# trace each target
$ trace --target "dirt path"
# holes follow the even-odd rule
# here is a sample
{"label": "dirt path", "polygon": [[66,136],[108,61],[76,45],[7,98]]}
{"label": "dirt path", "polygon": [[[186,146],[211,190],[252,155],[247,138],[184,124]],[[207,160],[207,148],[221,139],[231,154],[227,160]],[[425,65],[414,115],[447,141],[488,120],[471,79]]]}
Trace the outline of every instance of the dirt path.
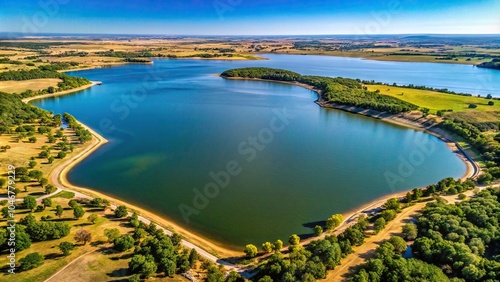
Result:
{"label": "dirt path", "polygon": [[333,271],[329,272],[325,281],[343,281],[349,279],[344,276],[349,274],[352,267],[358,266],[365,263],[369,259],[373,257],[375,253],[375,249],[384,241],[395,235],[400,234],[403,225],[411,221],[412,218],[418,216],[422,209],[428,203],[418,203],[405,209],[394,218],[381,232],[366,239],[364,244],[354,249],[354,253],[349,255],[341,261],[341,265],[336,267]]}
{"label": "dirt path", "polygon": [[69,267],[71,266],[85,256],[94,252],[98,250],[96,249],[95,249],[88,252],[87,252],[76,258],[72,261],[66,265],[61,269],[57,272],[47,279],[46,278],[45,282],[50,281],[60,281],[60,279],[53,279]]}

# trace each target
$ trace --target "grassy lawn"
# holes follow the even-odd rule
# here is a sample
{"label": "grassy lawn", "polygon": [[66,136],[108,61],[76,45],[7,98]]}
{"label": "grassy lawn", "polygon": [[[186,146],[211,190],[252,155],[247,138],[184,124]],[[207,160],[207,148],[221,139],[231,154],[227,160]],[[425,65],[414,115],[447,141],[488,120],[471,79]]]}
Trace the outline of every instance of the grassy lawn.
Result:
{"label": "grassy lawn", "polygon": [[29,90],[37,91],[40,90],[45,89],[51,86],[56,87],[58,83],[63,81],[61,79],[53,78],[47,78],[45,79],[35,79],[20,81],[0,81],[0,91],[8,93],[20,93]]}
{"label": "grassy lawn", "polygon": [[[42,171],[45,178],[47,178],[52,170],[67,159],[85,149],[91,143],[83,144],[75,143],[76,138],[73,129],[64,129],[63,134],[69,140],[73,140],[74,149],[73,153],[67,150],[67,156],[63,159],[57,158],[58,150],[53,148],[50,153],[54,158],[53,163],[49,164],[47,158],[39,158],[38,156],[41,151],[43,151],[42,146],[52,147],[62,140],[58,137],[55,143],[48,143],[48,139],[47,134],[36,133],[32,136],[36,137],[37,141],[32,143],[28,141],[28,136],[17,143],[18,134],[4,134],[0,135],[0,146],[8,145],[12,147],[5,152],[0,152],[0,178],[6,178],[8,165],[13,165],[16,167],[27,167],[32,156],[37,164],[31,169]],[[27,195],[40,196],[45,190],[36,181],[26,182],[22,182],[16,181],[16,187],[22,191],[17,198],[21,198]],[[1,189],[0,195],[5,195],[7,190]],[[55,133],[56,128],[53,128],[53,133]],[[27,191],[24,188],[26,185]]]}
{"label": "grassy lawn", "polygon": [[[466,96],[447,94],[433,91],[413,89],[389,86],[381,85],[366,85],[370,91],[380,90],[381,94],[390,96],[430,109],[434,115],[438,110],[451,109],[455,112],[468,111],[466,112],[485,111],[500,111],[500,101],[493,100],[496,104],[493,106],[488,106],[489,100],[473,96]],[[470,109],[467,107],[471,104],[475,104],[479,106],[475,109]]]}
{"label": "grassy lawn", "polygon": [[[123,276],[123,272],[116,272],[114,270],[126,268],[129,259],[126,253],[114,253],[108,248],[112,245],[108,244],[104,235],[104,229],[109,228],[118,228],[122,234],[130,233],[134,230],[126,223],[126,219],[120,220],[116,220],[110,210],[103,211],[102,209],[84,208],[86,211],[85,215],[79,219],[74,218],[73,211],[68,205],[69,200],[64,198],[52,198],[53,203],[52,207],[47,207],[44,211],[32,213],[38,221],[43,216],[49,215],[53,217],[52,221],[64,221],[72,227],[69,235],[60,239],[37,242],[33,242],[30,248],[16,253],[17,260],[33,252],[39,252],[45,256],[45,260],[43,265],[37,268],[30,270],[16,273],[12,281],[43,281],[52,275],[66,265],[83,254],[96,250],[96,254],[99,258],[96,262],[94,274],[99,274],[99,277],[94,277],[90,274],[86,274],[85,281],[104,281],[114,276]],[[76,243],[73,237],[78,230],[82,228],[92,233],[92,242],[84,246],[80,245],[68,256],[65,258],[57,247],[58,244],[65,241]],[[18,221],[30,213],[24,209],[16,209],[15,219]],[[55,216],[55,209],[56,205],[61,205],[65,209],[60,219]],[[99,217],[95,224],[88,223],[87,218],[91,213],[96,213]],[[3,268],[7,261],[6,253],[3,250],[0,261]],[[72,280],[78,277],[77,281],[83,281],[85,280],[78,280],[82,274],[87,272],[90,269],[83,269],[79,267],[81,273],[76,276],[72,276]],[[0,276],[0,281],[7,278],[4,270]],[[4,218],[0,222],[0,227],[6,224]],[[107,276],[107,279],[100,279]]]}

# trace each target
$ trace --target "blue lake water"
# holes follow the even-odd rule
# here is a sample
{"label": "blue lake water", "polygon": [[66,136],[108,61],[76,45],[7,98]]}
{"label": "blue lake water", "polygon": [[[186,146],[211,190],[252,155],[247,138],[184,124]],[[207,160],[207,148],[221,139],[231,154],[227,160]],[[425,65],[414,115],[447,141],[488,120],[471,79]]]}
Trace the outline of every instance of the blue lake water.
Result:
{"label": "blue lake water", "polygon": [[[151,210],[213,240],[235,248],[240,248],[248,243],[260,244],[265,241],[286,240],[291,233],[304,234],[313,233],[309,227],[335,213],[345,212],[384,195],[434,183],[445,177],[461,177],[465,172],[465,165],[443,142],[428,134],[341,111],[324,109],[315,104],[316,93],[299,87],[276,83],[226,80],[214,75],[230,68],[249,66],[265,66],[285,68],[305,74],[351,77],[401,83],[410,83],[452,88],[451,76],[458,81],[457,92],[475,88],[474,81],[466,79],[470,72],[480,76],[479,70],[468,66],[435,64],[416,64],[368,61],[356,59],[314,56],[268,55],[269,61],[155,60],[154,65],[132,65],[74,72],[72,74],[103,82],[103,84],[71,95],[35,101],[35,105],[57,112],[68,112],[106,137],[110,142],[75,167],[68,176],[72,183],[97,190]],[[498,86],[490,82],[483,88],[495,90]],[[455,69],[455,76],[447,74]]]}

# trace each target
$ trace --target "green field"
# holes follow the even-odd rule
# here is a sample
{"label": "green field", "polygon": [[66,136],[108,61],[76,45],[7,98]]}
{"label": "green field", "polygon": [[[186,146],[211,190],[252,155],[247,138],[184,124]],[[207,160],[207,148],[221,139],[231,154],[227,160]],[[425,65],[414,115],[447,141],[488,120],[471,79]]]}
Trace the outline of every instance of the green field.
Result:
{"label": "green field", "polygon": [[[406,88],[381,85],[366,85],[370,91],[380,90],[380,94],[391,96],[414,104],[424,108],[428,108],[433,115],[439,110],[444,110],[451,109],[455,112],[467,111],[471,112],[476,111],[500,111],[500,101],[496,100],[490,100],[483,98],[472,96],[465,96],[449,94],[426,90],[422,90]],[[478,108],[472,109],[468,108],[470,104],[476,104]],[[496,103],[492,106],[487,105],[489,101]]]}

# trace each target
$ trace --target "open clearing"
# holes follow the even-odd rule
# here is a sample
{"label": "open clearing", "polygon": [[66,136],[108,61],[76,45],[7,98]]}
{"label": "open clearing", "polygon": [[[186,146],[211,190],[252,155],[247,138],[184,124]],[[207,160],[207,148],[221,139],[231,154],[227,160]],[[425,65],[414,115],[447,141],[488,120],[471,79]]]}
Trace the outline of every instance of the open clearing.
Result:
{"label": "open clearing", "polygon": [[[442,93],[434,91],[414,89],[381,85],[365,85],[371,91],[380,90],[381,94],[394,97],[414,104],[423,107],[430,109],[431,113],[435,113],[439,110],[444,110],[451,109],[455,112],[466,111],[500,111],[500,101],[496,100],[490,100],[474,96],[465,96]],[[467,107],[471,104],[476,104],[478,107],[474,109],[470,109]],[[488,103],[489,101],[493,101],[494,105],[489,107]]]}
{"label": "open clearing", "polygon": [[62,82],[62,80],[57,78],[47,78],[43,79],[35,79],[20,81],[0,81],[0,92],[13,93],[19,93],[23,92],[27,90],[39,91],[40,90],[45,89],[51,86],[56,87],[59,82]]}

